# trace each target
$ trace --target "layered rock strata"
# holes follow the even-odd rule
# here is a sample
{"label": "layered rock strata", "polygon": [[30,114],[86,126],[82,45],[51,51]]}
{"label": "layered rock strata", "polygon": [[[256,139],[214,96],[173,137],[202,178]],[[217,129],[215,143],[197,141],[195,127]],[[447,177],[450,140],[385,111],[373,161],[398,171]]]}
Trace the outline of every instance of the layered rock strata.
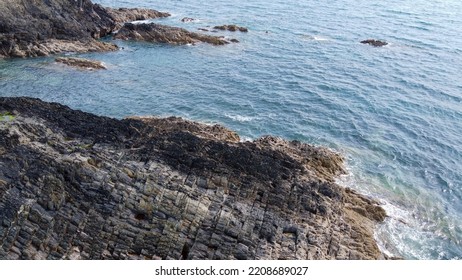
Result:
{"label": "layered rock strata", "polygon": [[178,45],[193,44],[200,42],[208,43],[214,45],[222,45],[230,43],[226,39],[222,37],[206,35],[189,31],[185,29],[177,27],[173,27],[154,23],[145,23],[139,24],[127,23],[114,35],[114,39],[142,41],[157,43],[165,43]]}
{"label": "layered rock strata", "polygon": [[55,59],[56,62],[64,64],[70,66],[82,69],[98,70],[99,69],[107,69],[103,63],[99,61],[91,60],[82,58],[68,57],[59,57]]}
{"label": "layered rock strata", "polygon": [[235,133],[217,125],[209,126],[179,119],[133,118],[118,120],[73,110],[65,106],[29,98],[0,98],[0,259],[378,259],[383,258],[373,237],[373,226],[385,218],[385,211],[373,201],[349,189],[342,188],[334,182],[334,177],[342,172],[342,157],[329,150],[298,142],[267,136],[252,142],[238,142],[239,138]]}
{"label": "layered rock strata", "polygon": [[28,57],[41,56],[64,52],[112,51],[118,47],[111,43],[96,41],[100,38],[110,34],[121,26],[123,22],[168,16],[169,14],[147,9],[115,9],[105,8],[88,0],[60,0],[38,1],[2,0],[0,4],[0,57]]}

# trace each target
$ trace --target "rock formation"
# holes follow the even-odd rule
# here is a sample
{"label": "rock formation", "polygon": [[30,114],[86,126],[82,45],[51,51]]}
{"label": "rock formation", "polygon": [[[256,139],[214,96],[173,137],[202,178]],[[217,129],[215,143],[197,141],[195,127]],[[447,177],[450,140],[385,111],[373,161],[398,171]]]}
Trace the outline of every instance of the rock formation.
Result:
{"label": "rock formation", "polygon": [[192,22],[196,21],[196,19],[188,17],[185,17],[180,20],[183,22]]}
{"label": "rock formation", "polygon": [[174,27],[152,23],[145,23],[139,24],[127,23],[114,35],[114,39],[144,41],[158,43],[165,43],[178,45],[193,44],[200,42],[204,42],[215,45],[222,45],[230,43],[222,37],[213,36],[192,32],[182,28]]}
{"label": "rock formation", "polygon": [[171,16],[169,13],[156,11],[156,10],[149,9],[131,8],[132,9],[122,8],[117,9],[109,8],[104,8],[116,23],[116,30],[120,29],[123,25],[123,23],[134,21],[150,19],[163,18]]}
{"label": "rock formation", "polygon": [[92,69],[90,70],[97,69],[107,69],[103,64],[102,62],[98,61],[81,58],[69,57],[59,57],[55,59],[55,61],[66,65],[83,69]]}
{"label": "rock formation", "polygon": [[366,39],[368,40],[364,40],[359,43],[366,44],[368,44],[375,47],[379,47],[384,46],[388,44],[387,42],[373,39]]}
{"label": "rock formation", "polygon": [[238,142],[238,135],[220,126],[208,126],[176,118],[162,119],[137,117],[121,120],[98,116],[74,110],[56,103],[48,103],[29,98],[0,98],[0,259],[376,259],[383,258],[373,237],[373,226],[385,218],[385,211],[373,201],[334,183],[334,177],[342,172],[342,157],[329,150],[294,141],[290,142],[278,138],[267,136],[252,142]]}
{"label": "rock formation", "polygon": [[168,16],[168,14],[146,9],[108,9],[93,3],[89,0],[59,0],[39,1],[1,0],[0,5],[0,57],[27,57],[40,56],[69,51],[85,52],[92,51],[110,51],[118,48],[113,44],[100,42],[96,40],[109,34],[120,27],[121,23],[130,20],[136,20]]}
{"label": "rock formation", "polygon": [[234,25],[229,25],[215,26],[214,29],[222,30],[226,30],[230,31],[235,32],[235,31],[248,32],[248,29],[246,27],[242,27],[232,24]]}

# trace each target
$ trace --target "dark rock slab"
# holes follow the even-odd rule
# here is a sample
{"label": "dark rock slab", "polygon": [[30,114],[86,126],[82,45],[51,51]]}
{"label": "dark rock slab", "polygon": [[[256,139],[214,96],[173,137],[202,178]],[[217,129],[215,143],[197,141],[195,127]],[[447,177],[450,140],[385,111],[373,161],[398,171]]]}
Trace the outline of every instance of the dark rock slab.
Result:
{"label": "dark rock slab", "polygon": [[373,39],[366,39],[368,40],[364,40],[359,43],[366,44],[368,44],[375,47],[380,47],[384,46],[388,44],[387,42]]}
{"label": "dark rock slab", "polygon": [[69,57],[59,57],[54,60],[57,62],[70,66],[82,69],[107,69],[102,62],[98,61],[81,58]]}
{"label": "dark rock slab", "polygon": [[232,24],[234,25],[227,25],[215,26],[214,29],[221,30],[225,30],[235,32],[235,31],[248,32],[248,29],[246,27],[242,27]]}
{"label": "dark rock slab", "polygon": [[194,44],[199,42],[203,42],[215,45],[222,45],[230,43],[222,37],[206,35],[189,31],[185,29],[177,27],[174,27],[153,23],[146,24],[146,23],[139,24],[127,23],[114,35],[114,39],[144,41],[158,43],[165,43],[177,45]]}

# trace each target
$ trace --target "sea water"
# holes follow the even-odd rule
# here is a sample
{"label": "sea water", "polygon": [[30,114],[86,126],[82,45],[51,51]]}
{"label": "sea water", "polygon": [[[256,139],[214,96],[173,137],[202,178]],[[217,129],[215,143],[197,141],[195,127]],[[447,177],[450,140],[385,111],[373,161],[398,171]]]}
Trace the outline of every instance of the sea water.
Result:
{"label": "sea water", "polygon": [[[339,178],[339,183],[357,190],[380,201],[390,217],[376,229],[376,238],[384,252],[409,259],[462,259],[462,35],[462,0],[390,0],[386,1],[354,0],[321,1],[269,0],[206,0],[161,1],[141,0],[97,0],[101,4],[113,7],[145,7],[170,12],[172,17],[154,21],[195,31],[199,28],[213,29],[214,25],[235,24],[249,28],[249,33],[229,32],[208,33],[237,39],[241,42],[218,47],[205,44],[181,46],[133,42],[115,41],[122,49],[116,52],[77,55],[103,61],[109,69],[104,71],[80,71],[54,63],[53,57],[45,58],[0,60],[0,96],[29,96],[62,103],[76,109],[118,118],[134,115],[180,116],[201,122],[222,124],[238,132],[243,139],[254,139],[267,134],[327,146],[345,155],[348,174]],[[390,44],[379,49],[358,42],[370,38],[386,40]],[[182,23],[182,17],[196,18],[194,22]]]}

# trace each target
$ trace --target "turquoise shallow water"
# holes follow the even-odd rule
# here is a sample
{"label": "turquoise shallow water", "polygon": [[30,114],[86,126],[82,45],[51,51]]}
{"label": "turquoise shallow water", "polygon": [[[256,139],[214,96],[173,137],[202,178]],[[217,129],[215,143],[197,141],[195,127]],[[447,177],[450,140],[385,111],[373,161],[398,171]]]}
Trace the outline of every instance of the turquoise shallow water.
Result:
{"label": "turquoise shallow water", "polygon": [[[106,71],[78,71],[58,65],[51,58],[0,60],[0,96],[34,96],[49,101],[56,101],[84,111],[121,118],[130,115],[176,115],[203,122],[220,123],[237,131],[245,139],[253,139],[266,133],[328,146],[346,155],[349,174],[339,178],[339,182],[380,200],[391,217],[377,229],[376,238],[384,251],[411,259],[462,259],[462,36],[462,2],[455,0],[427,1],[423,0],[357,1],[343,0],[320,3],[310,0],[300,1],[238,0],[207,1],[199,0],[168,1],[132,0],[95,0],[107,6],[141,6],[171,12],[173,17],[156,21],[193,30],[202,27],[233,23],[248,27],[250,33],[216,33],[239,39],[241,43],[218,47],[201,44],[193,46],[172,46],[116,41],[124,49],[119,52],[78,55],[103,61],[110,68]],[[375,48],[357,43],[366,38],[384,39],[391,44],[383,48]],[[183,17],[197,18],[197,22],[181,23]]]}

